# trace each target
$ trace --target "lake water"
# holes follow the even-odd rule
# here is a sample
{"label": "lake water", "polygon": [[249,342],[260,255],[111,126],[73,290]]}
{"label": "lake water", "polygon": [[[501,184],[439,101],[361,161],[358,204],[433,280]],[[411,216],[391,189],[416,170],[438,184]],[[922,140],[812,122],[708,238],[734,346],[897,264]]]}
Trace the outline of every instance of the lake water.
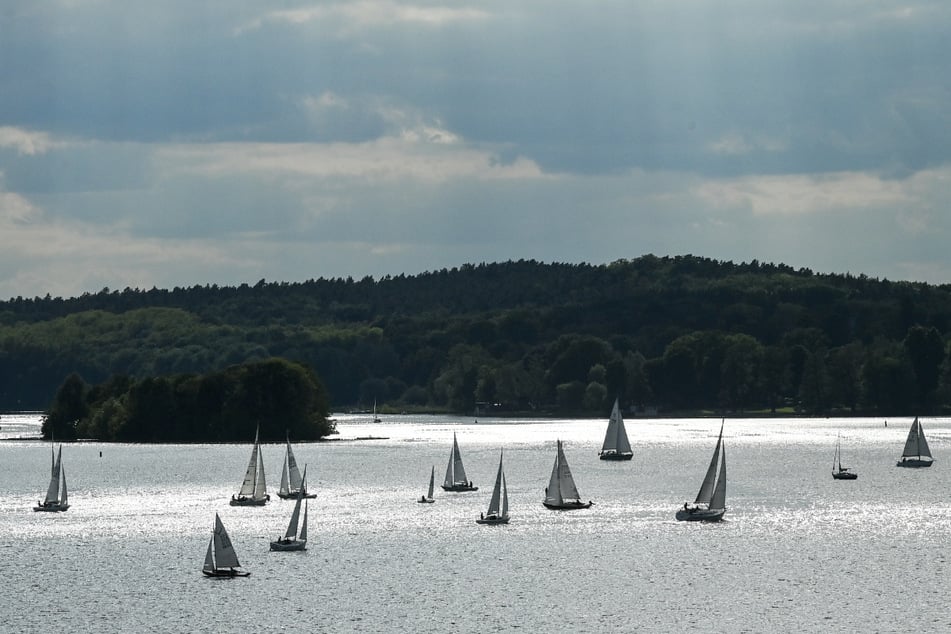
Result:
{"label": "lake water", "polygon": [[[319,496],[310,501],[309,549],[303,553],[270,553],[269,542],[285,530],[293,504],[276,498],[283,445],[262,447],[272,500],[263,508],[230,508],[250,455],[250,444],[157,446],[89,442],[63,445],[71,507],[65,514],[34,513],[31,506],[46,492],[51,446],[39,441],[0,442],[0,631],[179,632],[337,632],[614,631],[671,632],[686,629],[715,632],[846,631],[949,631],[951,620],[946,603],[951,595],[951,419],[921,419],[937,463],[930,469],[895,468],[911,419],[863,419],[727,420],[724,433],[729,473],[726,522],[708,525],[674,521],[675,509],[695,496],[715,444],[719,419],[626,420],[636,459],[622,464],[597,460],[606,420],[521,420],[394,416],[377,425],[353,416],[337,416],[341,439],[383,435],[387,439],[295,444],[297,461],[308,464],[309,488]],[[590,510],[557,513],[541,506],[559,437],[583,499],[596,502]],[[204,579],[200,570],[216,511],[222,516],[249,579]],[[480,491],[451,494],[437,488],[435,505],[417,504],[433,465],[441,482],[456,431],[467,472]],[[487,505],[502,447],[513,521],[508,526],[479,526],[474,521]],[[842,432],[843,463],[860,473],[858,481],[832,481],[830,472],[836,432]],[[2,437],[35,434],[37,418],[2,415]]]}

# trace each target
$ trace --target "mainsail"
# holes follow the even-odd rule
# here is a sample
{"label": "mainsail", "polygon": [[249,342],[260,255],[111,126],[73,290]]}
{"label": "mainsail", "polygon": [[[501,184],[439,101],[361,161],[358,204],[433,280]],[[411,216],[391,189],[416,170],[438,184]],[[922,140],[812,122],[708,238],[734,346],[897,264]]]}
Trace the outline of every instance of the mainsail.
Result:
{"label": "mainsail", "polygon": [[917,417],[916,417],[911,427],[903,450],[902,457],[925,457],[932,458],[931,452],[921,426]]}
{"label": "mainsail", "polygon": [[45,499],[45,504],[59,502],[60,488],[60,475],[62,467],[61,462],[62,446],[60,446],[58,454],[52,465],[51,472],[51,477]]}
{"label": "mainsail", "polygon": [[504,487],[504,477],[502,465],[502,455],[500,451],[500,461],[494,486],[487,513],[489,515],[501,515],[503,516],[507,514],[507,493],[506,491],[504,503],[502,505],[502,491]]}
{"label": "mainsail", "polygon": [[451,487],[457,485],[469,483],[466,475],[457,441],[456,434],[454,433],[453,445],[446,472],[444,483],[444,487]]}
{"label": "mainsail", "polygon": [[255,492],[258,473],[259,457],[258,430],[256,430],[254,445],[245,476],[239,491],[239,496],[253,496]]}
{"label": "mainsail", "polygon": [[[213,537],[215,566],[218,568],[231,568],[240,566],[237,556],[226,530],[217,513]],[[206,565],[208,564],[206,555]]]}
{"label": "mainsail", "polygon": [[620,454],[628,453],[632,452],[631,448],[619,407],[618,398],[614,403],[602,447],[602,452],[613,451]]}
{"label": "mainsail", "polygon": [[563,451],[562,443],[559,439],[557,442],[557,453],[555,462],[552,471],[548,488],[546,494],[546,501],[556,504],[560,504],[567,500],[574,500],[581,499],[577,489]]}
{"label": "mainsail", "polygon": [[714,490],[717,483],[717,468],[719,465],[722,445],[723,421],[721,421],[721,429],[715,449],[695,502],[699,504],[712,504],[711,500],[714,496]]}

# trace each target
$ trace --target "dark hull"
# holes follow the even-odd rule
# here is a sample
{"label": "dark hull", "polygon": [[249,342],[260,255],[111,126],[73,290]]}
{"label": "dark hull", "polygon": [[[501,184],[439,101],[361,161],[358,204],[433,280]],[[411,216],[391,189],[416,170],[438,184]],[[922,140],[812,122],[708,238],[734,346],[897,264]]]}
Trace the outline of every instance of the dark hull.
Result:
{"label": "dark hull", "polygon": [[897,467],[916,468],[926,468],[932,466],[933,461],[929,461],[917,459],[909,459],[905,460],[900,460],[896,465]]}
{"label": "dark hull", "polygon": [[203,569],[202,572],[205,576],[216,578],[223,578],[246,577],[250,576],[250,572],[246,572],[229,569],[217,569],[209,571]]}
{"label": "dark hull", "polygon": [[419,499],[416,499],[417,503],[430,504],[434,503],[435,501],[434,499],[430,498],[423,498]]}
{"label": "dark hull", "polygon": [[63,512],[67,511],[70,505],[68,503],[64,506],[60,504],[52,504],[47,506],[42,505],[34,506],[33,509],[36,512]]}
{"label": "dark hull", "polygon": [[676,512],[676,519],[679,521],[689,521],[716,522],[720,521],[725,513],[725,509],[718,509],[714,510],[704,509],[694,509],[684,510],[682,509]]}
{"label": "dark hull", "polygon": [[632,453],[628,454],[621,454],[611,452],[613,453],[602,453],[598,455],[601,460],[618,461],[627,461],[632,459],[633,455]]}
{"label": "dark hull", "polygon": [[229,501],[230,506],[264,506],[270,499],[269,495],[263,499],[259,500],[255,500],[251,498],[233,498]]}
{"label": "dark hull", "polygon": [[487,525],[494,525],[509,524],[509,517],[504,517],[481,518],[474,521],[478,524]]}
{"label": "dark hull", "polygon": [[846,471],[841,472],[833,472],[832,477],[837,480],[856,480],[859,476],[855,473],[850,472]]}
{"label": "dark hull", "polygon": [[474,491],[478,490],[478,487],[465,485],[453,485],[449,487],[445,485],[440,485],[444,490],[450,492],[465,492]]}
{"label": "dark hull", "polygon": [[[285,494],[278,492],[277,494],[281,499],[285,499],[296,500],[298,496],[296,492]],[[302,497],[302,499],[312,499],[316,497],[316,493],[305,493]]]}

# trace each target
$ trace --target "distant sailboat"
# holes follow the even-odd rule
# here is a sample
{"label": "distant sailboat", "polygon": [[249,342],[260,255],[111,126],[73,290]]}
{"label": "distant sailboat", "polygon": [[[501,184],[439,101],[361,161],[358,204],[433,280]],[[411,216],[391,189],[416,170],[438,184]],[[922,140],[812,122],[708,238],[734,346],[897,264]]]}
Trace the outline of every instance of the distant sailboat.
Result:
{"label": "distant sailboat", "polygon": [[429,482],[428,492],[426,496],[422,496],[416,501],[419,503],[434,503],[434,480],[435,468],[433,465],[431,472],[431,476]]}
{"label": "distant sailboat", "polygon": [[544,492],[546,496],[543,505],[549,509],[558,510],[571,510],[588,508],[594,503],[590,502],[582,502],[571,472],[563,451],[562,441],[557,440],[557,452],[555,462],[551,473],[549,485]]}
{"label": "distant sailboat", "polygon": [[858,478],[857,473],[851,471],[841,465],[841,453],[839,436],[837,434],[837,442],[833,461],[832,478],[839,480],[854,480]]}
{"label": "distant sailboat", "polygon": [[[676,519],[680,521],[719,521],[725,513],[726,479],[725,445],[723,443],[723,421],[713,456],[695,501],[695,506],[690,507],[686,502],[683,509],[677,511]],[[716,472],[719,466],[719,474]]]}
{"label": "distant sailboat", "polygon": [[916,468],[923,467],[930,467],[933,462],[933,458],[921,425],[917,416],[913,422],[906,440],[901,459],[897,462],[896,466]]}
{"label": "distant sailboat", "polygon": [[382,422],[381,418],[377,416],[377,404],[376,400],[374,400],[373,411],[373,421],[374,423],[378,423]]}
{"label": "distant sailboat", "polygon": [[68,493],[65,474],[65,470],[62,464],[62,446],[60,445],[58,453],[54,460],[51,447],[51,475],[46,496],[44,501],[38,501],[38,505],[34,507],[34,511],[41,512],[56,512],[67,511],[69,507],[68,498]]}
{"label": "distant sailboat", "polygon": [[447,491],[458,492],[474,491],[479,489],[471,484],[473,483],[467,479],[455,433],[454,432],[453,444],[444,481],[442,488]]}
{"label": "distant sailboat", "polygon": [[303,498],[315,498],[316,494],[307,492],[306,488],[303,484],[303,480],[288,437],[286,444],[286,450],[283,464],[280,488],[279,487],[278,496],[283,499],[297,499],[299,491],[303,490]]}
{"label": "distant sailboat", "polygon": [[507,524],[509,521],[507,488],[502,463],[502,454],[500,450],[500,459],[498,471],[489,505],[487,511],[476,520],[477,523],[493,525],[500,524]]}
{"label": "distant sailboat", "polygon": [[[303,494],[306,489],[305,485],[306,481],[306,464],[302,478],[302,482],[290,520],[286,531],[284,537],[270,543],[270,549],[276,551],[302,551],[306,549],[307,537],[307,503]],[[298,534],[301,505],[304,500],[304,512],[302,525]]]}
{"label": "distant sailboat", "polygon": [[226,530],[216,512],[214,531],[207,548],[202,573],[210,577],[247,577],[251,573],[237,570],[241,565]]}
{"label": "distant sailboat", "polygon": [[258,430],[256,430],[255,438],[251,456],[242,485],[237,496],[233,495],[230,501],[230,506],[264,506],[271,497],[266,493],[266,482],[262,456],[258,440]]}
{"label": "distant sailboat", "polygon": [[613,406],[601,451],[599,453],[600,460],[630,460],[633,455],[620,410],[618,399],[616,399]]}

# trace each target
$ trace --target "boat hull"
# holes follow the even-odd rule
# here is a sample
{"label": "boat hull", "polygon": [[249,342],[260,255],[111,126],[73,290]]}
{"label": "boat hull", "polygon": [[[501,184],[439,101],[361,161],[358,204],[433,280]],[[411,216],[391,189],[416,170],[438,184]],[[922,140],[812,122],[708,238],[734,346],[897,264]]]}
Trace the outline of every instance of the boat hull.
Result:
{"label": "boat hull", "polygon": [[70,505],[68,504],[64,505],[57,503],[54,504],[34,506],[33,509],[36,512],[63,512],[67,511]]}
{"label": "boat hull", "polygon": [[[297,492],[292,492],[286,493],[278,492],[277,494],[279,498],[284,499],[296,500],[298,496]],[[316,497],[317,493],[305,493],[302,497],[302,499],[312,499]]]}
{"label": "boat hull", "polygon": [[233,497],[229,502],[230,506],[264,506],[270,499],[269,495],[261,499],[247,498],[237,498]]}
{"label": "boat hull", "polygon": [[287,552],[294,551],[302,551],[306,550],[306,540],[293,540],[286,542],[279,540],[270,542],[270,550],[275,551]]}
{"label": "boat hull", "polygon": [[713,522],[720,521],[725,513],[725,509],[682,509],[677,511],[676,518],[679,521],[692,521]]}
{"label": "boat hull", "polygon": [[435,502],[436,501],[432,498],[422,498],[415,500],[418,502],[416,503],[427,504],[431,504]]}
{"label": "boat hull", "polygon": [[508,524],[510,519],[507,515],[503,517],[485,517],[475,520],[476,524],[489,525],[495,525]]}
{"label": "boat hull", "polygon": [[456,484],[451,486],[441,485],[444,490],[450,492],[462,492],[477,491],[479,487],[459,484]]}
{"label": "boat hull", "polygon": [[202,572],[205,576],[216,578],[224,578],[247,577],[252,573],[231,569],[221,569],[207,570],[203,569]]}
{"label": "boat hull", "polygon": [[856,473],[845,471],[840,472],[833,472],[832,477],[837,480],[855,480],[859,477]]}
{"label": "boat hull", "polygon": [[546,501],[542,501],[543,505],[550,510],[571,510],[586,509],[592,506],[594,502],[570,502],[566,501],[561,503],[553,503]]}
{"label": "boat hull", "polygon": [[923,460],[914,458],[912,459],[904,459],[897,462],[896,467],[917,468],[926,468],[932,466],[933,461],[929,460]]}
{"label": "boat hull", "polygon": [[599,460],[618,461],[627,461],[633,459],[633,453],[603,452],[599,454]]}

